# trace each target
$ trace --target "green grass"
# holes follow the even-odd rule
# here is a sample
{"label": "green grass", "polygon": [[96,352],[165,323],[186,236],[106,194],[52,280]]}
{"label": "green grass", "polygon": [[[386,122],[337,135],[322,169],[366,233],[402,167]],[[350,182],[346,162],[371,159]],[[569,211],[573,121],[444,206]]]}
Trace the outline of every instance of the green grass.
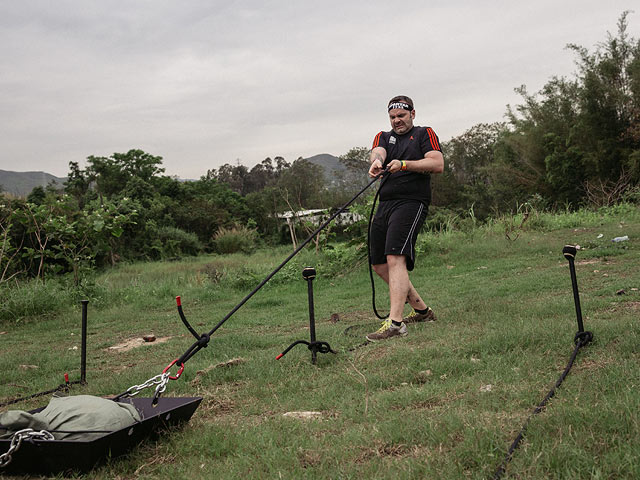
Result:
{"label": "green grass", "polygon": [[[203,396],[202,404],[186,427],[138,447],[129,456],[93,470],[89,478],[306,478],[321,479],[352,478],[490,478],[531,412],[551,388],[569,360],[577,327],[568,264],[561,252],[565,243],[586,246],[577,255],[576,266],[585,327],[594,333],[594,342],[581,350],[572,371],[543,412],[531,419],[525,439],[509,464],[505,478],[531,479],[640,478],[640,394],[640,325],[640,211],[622,206],[613,211],[560,215],[543,214],[529,220],[515,242],[505,238],[506,221],[471,231],[420,236],[420,256],[411,279],[440,318],[435,323],[410,325],[408,337],[351,350],[379,325],[371,312],[367,266],[322,274],[327,261],[305,250],[215,333],[209,346],[190,359],[180,380],[169,383],[167,396]],[[186,316],[198,331],[208,331],[291,251],[285,247],[249,255],[209,256],[179,262],[124,265],[100,275],[77,292],[53,286],[4,291],[3,303],[11,302],[13,314],[4,313],[0,322],[0,401],[58,386],[65,371],[75,380],[79,374],[80,309],[77,301],[85,294],[89,299],[88,383],[73,392],[105,396],[118,393],[157,374],[193,343],[175,311],[175,295],[181,295]],[[308,339],[307,286],[300,273],[305,264],[318,267],[314,288],[318,340],[328,341],[338,354],[319,355],[318,366],[311,365],[309,350],[299,345],[278,362],[274,357],[295,339]],[[118,353],[107,347],[147,334],[171,339]],[[321,418],[303,421],[282,416],[289,411],[320,411]],[[377,282],[378,309],[387,310],[385,286]],[[44,398],[11,407],[27,409],[47,403]],[[234,366],[205,369],[234,358],[244,359]],[[628,234],[630,241],[612,244],[611,238]],[[341,318],[336,324],[328,320],[335,312]]]}

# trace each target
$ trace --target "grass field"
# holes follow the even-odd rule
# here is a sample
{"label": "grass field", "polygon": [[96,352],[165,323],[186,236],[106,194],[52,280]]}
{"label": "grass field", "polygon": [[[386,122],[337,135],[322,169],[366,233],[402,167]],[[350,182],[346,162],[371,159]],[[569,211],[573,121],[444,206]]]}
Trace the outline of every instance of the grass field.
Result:
{"label": "grass field", "polygon": [[[570,356],[577,327],[568,263],[561,253],[565,243],[582,245],[575,261],[585,328],[594,333],[594,341],[580,351],[572,371],[544,410],[530,420],[524,441],[515,453],[504,478],[533,479],[640,479],[640,324],[640,212],[635,206],[594,213],[543,215],[530,219],[515,241],[505,238],[505,222],[462,232],[420,236],[421,253],[411,279],[438,316],[437,322],[410,325],[407,337],[355,348],[379,325],[371,311],[371,293],[366,265],[325,276],[321,267],[328,262],[305,250],[215,333],[209,346],[188,361],[182,378],[169,384],[166,396],[203,396],[203,402],[187,426],[140,446],[124,459],[114,460],[86,475],[95,479],[164,478],[313,478],[474,479],[491,478],[524,423],[558,378]],[[211,256],[177,262],[125,265],[97,276],[82,292],[64,293],[56,283],[3,292],[3,318],[0,322],[0,402],[57,386],[68,371],[72,380],[79,377],[80,317],[79,297],[89,297],[88,384],[71,389],[73,394],[114,395],[157,374],[194,342],[176,314],[174,297],[181,294],[185,315],[198,331],[208,331],[290,252],[285,248],[246,255]],[[309,350],[299,345],[278,362],[274,358],[292,341],[309,337],[307,285],[299,273],[306,264],[319,269],[314,288],[317,337],[339,353],[319,355],[317,366],[311,364]],[[150,334],[164,340],[127,349],[114,347]],[[378,310],[387,311],[387,296],[383,283],[377,283]],[[47,403],[44,397],[10,407],[28,409]],[[320,412],[306,420],[283,415],[303,411]],[[611,238],[628,235],[629,241],[614,243]],[[43,312],[42,301],[53,306]]]}

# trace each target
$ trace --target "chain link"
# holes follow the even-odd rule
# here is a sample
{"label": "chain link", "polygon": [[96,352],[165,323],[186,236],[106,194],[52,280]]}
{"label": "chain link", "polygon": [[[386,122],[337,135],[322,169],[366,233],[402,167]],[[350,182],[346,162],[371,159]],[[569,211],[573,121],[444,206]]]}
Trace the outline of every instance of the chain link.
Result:
{"label": "chain link", "polygon": [[51,433],[45,430],[36,431],[30,428],[27,428],[16,432],[12,437],[8,451],[0,455],[0,468],[4,468],[10,464],[12,460],[12,455],[18,451],[21,445],[23,440],[31,441],[36,440],[43,440],[50,441],[55,439]]}
{"label": "chain link", "polygon": [[166,387],[170,379],[168,374],[170,373],[166,372],[155,376],[149,379],[145,382],[143,384],[131,386],[125,393],[125,395],[131,397],[137,395],[141,391],[147,388],[157,385],[156,390],[156,395],[162,394],[166,389]]}

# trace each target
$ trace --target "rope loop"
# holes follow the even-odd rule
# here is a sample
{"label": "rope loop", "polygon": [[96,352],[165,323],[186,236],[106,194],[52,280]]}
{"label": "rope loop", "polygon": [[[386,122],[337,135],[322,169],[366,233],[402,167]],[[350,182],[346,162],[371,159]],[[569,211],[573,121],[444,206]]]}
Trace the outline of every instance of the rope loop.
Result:
{"label": "rope loop", "polygon": [[593,340],[593,336],[592,332],[588,331],[584,331],[580,332],[577,332],[574,338],[574,342],[576,345],[580,345],[580,347],[585,346]]}
{"label": "rope loop", "polygon": [[310,342],[308,345],[308,349],[313,351],[315,349],[316,352],[321,353],[335,353],[337,352],[333,351],[328,343],[323,341],[317,341],[315,342]]}
{"label": "rope loop", "polygon": [[207,347],[210,340],[210,335],[207,333],[202,333],[197,343],[198,347],[202,348],[206,348]]}

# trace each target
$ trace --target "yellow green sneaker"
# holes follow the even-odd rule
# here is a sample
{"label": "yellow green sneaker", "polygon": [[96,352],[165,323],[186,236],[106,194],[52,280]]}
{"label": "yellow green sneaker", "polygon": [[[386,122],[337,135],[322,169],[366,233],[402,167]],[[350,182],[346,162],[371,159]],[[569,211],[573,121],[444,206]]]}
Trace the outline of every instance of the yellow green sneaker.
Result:
{"label": "yellow green sneaker", "polygon": [[432,321],[437,321],[436,316],[431,308],[427,307],[427,312],[422,314],[417,312],[414,309],[411,314],[403,319],[403,323],[414,323]]}
{"label": "yellow green sneaker", "polygon": [[376,341],[383,340],[398,336],[405,336],[408,334],[406,325],[403,323],[399,326],[393,325],[392,320],[388,319],[382,322],[382,326],[375,332],[367,335],[366,339],[370,341]]}

